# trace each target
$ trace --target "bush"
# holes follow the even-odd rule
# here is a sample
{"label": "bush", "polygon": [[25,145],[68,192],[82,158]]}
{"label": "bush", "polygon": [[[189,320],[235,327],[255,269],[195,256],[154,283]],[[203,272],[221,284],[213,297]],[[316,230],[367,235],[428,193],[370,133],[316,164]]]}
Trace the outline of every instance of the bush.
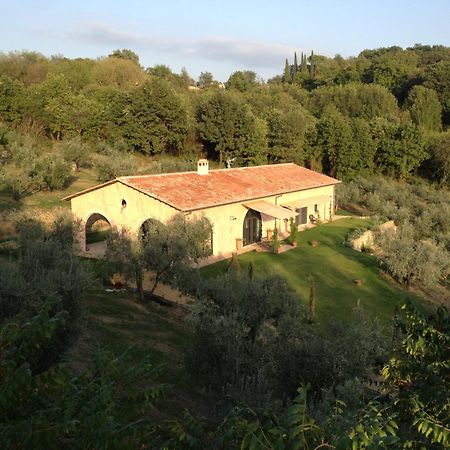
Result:
{"label": "bush", "polygon": [[30,177],[34,180],[34,182],[39,189],[47,189],[50,191],[61,189],[67,186],[68,183],[71,178],[71,165],[60,156],[52,155],[47,155],[39,158],[35,160],[29,172]]}
{"label": "bush", "polygon": [[121,176],[132,175],[136,174],[137,170],[137,165],[135,160],[131,154],[123,154],[116,152],[112,152],[107,155],[102,155],[98,156],[94,164],[97,174],[97,180],[100,182],[105,182]]}
{"label": "bush", "polygon": [[72,246],[72,223],[69,217],[58,218],[49,229],[32,219],[24,217],[17,223],[19,248],[17,258],[14,265],[0,265],[0,322],[21,313],[24,317],[31,317],[39,313],[47,301],[51,299],[51,315],[65,310],[69,316],[63,327],[59,328],[49,347],[41,350],[40,359],[36,364],[46,366],[61,357],[62,353],[66,350],[79,330],[81,318],[81,297],[90,282],[90,277],[79,260],[73,255]]}
{"label": "bush", "polygon": [[347,234],[345,238],[344,245],[350,247],[352,246],[352,242],[356,239],[362,236],[367,229],[359,228],[355,228],[357,229],[352,230]]}
{"label": "bush", "polygon": [[75,171],[78,171],[81,167],[90,167],[90,150],[88,145],[82,142],[80,138],[75,138],[70,140],[65,140],[57,144],[56,149],[55,149],[67,162],[71,163]]}
{"label": "bush", "polygon": [[273,350],[274,343],[286,336],[296,334],[294,330],[299,328],[304,315],[300,308],[298,300],[284,279],[275,275],[270,275],[263,279],[254,276],[251,280],[247,275],[233,271],[221,278],[202,282],[197,293],[199,302],[194,306],[188,322],[194,334],[186,355],[186,366],[193,379],[218,391],[223,391],[237,399],[245,399],[254,404],[260,405],[266,401],[273,400],[275,391],[283,392],[284,386],[279,380],[272,377],[272,366],[277,357]]}
{"label": "bush", "polygon": [[186,364],[188,371],[197,382],[218,392],[223,392],[239,404],[246,403],[256,407],[263,407],[272,412],[283,402],[294,397],[300,380],[310,385],[313,398],[320,399],[322,390],[344,382],[349,378],[368,379],[385,359],[387,347],[384,331],[377,322],[366,316],[360,307],[355,309],[350,327],[337,322],[331,325],[330,333],[325,336],[316,329],[315,325],[309,325],[300,303],[283,278],[272,274],[263,279],[253,276],[252,280],[245,274],[232,272],[222,278],[204,282],[197,294],[198,302],[192,310],[189,321],[193,336],[186,353]]}
{"label": "bush", "polygon": [[418,241],[415,232],[413,225],[407,223],[398,228],[396,233],[386,233],[382,234],[377,237],[377,242],[381,249],[380,259],[383,265],[389,273],[401,283],[408,287],[413,284],[418,283],[428,288],[431,288],[446,280],[450,272],[450,256],[443,244],[438,244],[432,240],[422,240]]}
{"label": "bush", "polygon": [[150,427],[149,420],[143,418],[162,394],[162,386],[155,386],[153,381],[155,373],[147,358],[130,366],[124,364],[125,356],[115,357],[109,352],[98,350],[84,371],[73,372],[66,366],[56,364],[36,372],[34,363],[39,359],[42,348],[46,349],[59,334],[59,330],[67,326],[68,316],[63,312],[52,314],[53,305],[49,302],[43,305],[38,314],[30,319],[18,316],[0,325],[0,429],[2,449],[54,449],[61,448],[88,449],[99,448],[106,449],[139,448],[147,435]]}

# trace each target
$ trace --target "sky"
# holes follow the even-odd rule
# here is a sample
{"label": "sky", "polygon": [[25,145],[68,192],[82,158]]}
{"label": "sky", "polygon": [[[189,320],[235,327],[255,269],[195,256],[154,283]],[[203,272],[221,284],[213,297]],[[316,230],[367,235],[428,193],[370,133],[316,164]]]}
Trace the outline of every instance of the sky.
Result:
{"label": "sky", "polygon": [[74,1],[52,0],[0,0],[2,23],[0,27],[0,52],[28,50],[40,52],[47,56],[58,54],[71,58],[80,57],[96,58],[106,56],[116,49],[128,48],[137,53],[144,68],[164,63],[177,73],[184,66],[193,78],[197,78],[200,72],[209,71],[220,81],[226,81],[235,70],[253,70],[264,80],[283,72],[285,57],[292,62],[294,51],[327,55],[356,56],[361,50],[396,45],[406,48],[417,43],[450,45],[450,0],[283,0],[239,0],[218,1],[210,0],[129,0],[125,1],[80,0]]}

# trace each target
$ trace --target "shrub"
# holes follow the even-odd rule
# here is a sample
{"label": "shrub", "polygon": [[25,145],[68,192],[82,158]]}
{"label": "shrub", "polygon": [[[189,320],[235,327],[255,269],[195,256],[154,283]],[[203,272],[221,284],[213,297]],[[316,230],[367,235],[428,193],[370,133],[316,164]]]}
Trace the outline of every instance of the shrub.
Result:
{"label": "shrub", "polygon": [[447,279],[450,271],[450,256],[448,252],[442,244],[438,244],[432,240],[417,240],[414,228],[411,224],[407,223],[397,229],[396,233],[386,233],[382,234],[377,237],[377,242],[382,251],[380,258],[383,265],[389,273],[401,283],[408,287],[412,284],[419,283],[429,288],[433,287]]}
{"label": "shrub", "polygon": [[289,226],[290,226],[290,230],[289,241],[291,245],[295,245],[293,244],[296,243],[298,238],[298,229],[294,219],[291,216]]}
{"label": "shrub", "polygon": [[81,297],[90,282],[90,277],[78,258],[73,255],[72,244],[72,223],[69,217],[62,217],[56,220],[48,229],[42,224],[25,216],[17,223],[19,248],[16,263],[11,266],[0,265],[0,322],[21,313],[24,317],[31,317],[39,313],[45,303],[51,298],[51,315],[64,310],[69,317],[64,326],[60,327],[48,348],[42,349],[39,365],[46,366],[60,357],[78,333],[81,319]]}
{"label": "shrub", "polygon": [[355,228],[357,229],[352,230],[347,234],[345,238],[344,245],[350,247],[352,246],[352,242],[362,236],[367,229],[359,228]]}
{"label": "shrub", "polygon": [[277,254],[280,246],[280,242],[278,233],[278,229],[276,226],[273,231],[273,234],[271,240],[272,251]]}
{"label": "shrub", "polygon": [[88,145],[82,142],[80,138],[75,138],[70,140],[65,140],[57,144],[56,149],[55,149],[67,162],[71,163],[75,171],[78,171],[81,167],[90,167],[90,150]]}
{"label": "shrub", "polygon": [[41,349],[47,349],[57,336],[60,329],[66,327],[68,316],[63,312],[52,314],[52,302],[43,305],[38,314],[30,319],[18,315],[8,322],[0,325],[0,404],[0,433],[3,449],[13,450],[30,448],[39,449],[74,448],[137,448],[141,446],[150,428],[150,424],[145,414],[161,396],[163,386],[154,385],[155,371],[147,358],[130,366],[124,364],[125,356],[115,357],[109,352],[99,350],[89,362],[86,370],[75,373],[66,366],[57,364],[45,369],[35,371],[35,362],[40,357]]}
{"label": "shrub", "polygon": [[102,155],[98,156],[94,164],[97,174],[97,180],[100,182],[105,182],[120,176],[132,175],[136,173],[137,169],[137,165],[135,160],[131,154],[122,154],[114,152],[107,155]]}
{"label": "shrub", "polygon": [[61,189],[65,187],[71,178],[71,168],[69,163],[59,156],[51,155],[47,155],[39,158],[35,160],[29,172],[29,174],[36,184],[39,189],[47,189],[50,191]]}

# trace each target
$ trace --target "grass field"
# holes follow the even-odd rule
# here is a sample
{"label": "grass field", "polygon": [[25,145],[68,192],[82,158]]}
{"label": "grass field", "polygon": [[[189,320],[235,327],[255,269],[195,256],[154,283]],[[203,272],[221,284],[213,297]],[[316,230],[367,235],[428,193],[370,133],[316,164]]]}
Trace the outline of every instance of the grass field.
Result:
{"label": "grass field", "polygon": [[74,173],[70,184],[66,189],[54,191],[44,191],[34,192],[24,196],[20,201],[13,200],[9,189],[4,185],[0,184],[0,212],[11,209],[25,210],[29,208],[36,208],[44,210],[50,210],[58,208],[70,209],[70,202],[61,201],[62,198],[73,193],[86,189],[97,184],[95,171],[92,169],[80,169],[78,173]]}
{"label": "grass field", "polygon": [[92,357],[97,348],[107,349],[117,356],[132,348],[126,364],[132,366],[149,354],[152,365],[160,369],[155,382],[169,384],[164,401],[159,404],[156,413],[160,418],[179,416],[185,408],[201,412],[209,410],[208,400],[199,393],[194,391],[185,371],[183,363],[184,354],[183,350],[190,338],[183,319],[186,313],[183,309],[163,306],[153,302],[144,305],[137,303],[130,292],[107,292],[97,284],[87,294],[83,303],[86,310],[84,326],[80,337],[68,357],[73,366],[83,368]]}
{"label": "grass field", "polygon": [[[343,243],[348,232],[355,228],[368,226],[369,221],[358,218],[346,218],[313,228],[299,234],[299,244],[297,248],[281,254],[249,252],[238,257],[242,271],[252,262],[256,274],[264,275],[272,271],[278,273],[286,278],[306,306],[309,293],[309,277],[313,276],[316,287],[316,309],[318,321],[323,325],[333,318],[347,321],[358,301],[371,316],[379,318],[382,322],[387,323],[391,320],[396,304],[404,302],[408,298],[417,303],[422,303],[418,297],[398,286],[381,272],[375,257],[357,252],[346,246]],[[224,272],[230,261],[222,261],[213,265],[202,268],[202,274],[206,277],[212,277]],[[314,240],[320,243],[314,249],[309,243]],[[360,287],[353,282],[357,279],[361,279],[363,283]]]}

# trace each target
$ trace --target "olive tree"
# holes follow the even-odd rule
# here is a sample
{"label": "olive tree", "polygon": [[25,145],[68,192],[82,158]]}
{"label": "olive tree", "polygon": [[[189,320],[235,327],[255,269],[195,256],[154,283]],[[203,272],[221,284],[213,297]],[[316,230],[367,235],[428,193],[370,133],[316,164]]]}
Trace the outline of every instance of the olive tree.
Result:
{"label": "olive tree", "polygon": [[442,244],[438,244],[431,240],[418,240],[415,234],[414,228],[410,223],[406,223],[397,229],[396,233],[388,233],[380,234],[377,238],[377,242],[381,249],[380,259],[383,265],[389,273],[401,283],[408,287],[418,282],[426,287],[432,287],[445,280],[448,276],[450,272],[450,256]]}
{"label": "olive tree", "polygon": [[183,214],[174,215],[165,225],[155,220],[148,221],[137,241],[132,238],[127,230],[113,231],[107,241],[107,249],[105,255],[105,259],[111,271],[123,273],[125,277],[135,282],[140,302],[144,300],[144,289],[143,280],[145,271],[151,274],[151,284],[149,288],[150,294],[154,292],[160,281],[179,287],[185,279],[185,272],[190,270],[193,263],[211,254],[211,249],[209,244],[211,235],[211,224],[205,219],[187,220]]}

